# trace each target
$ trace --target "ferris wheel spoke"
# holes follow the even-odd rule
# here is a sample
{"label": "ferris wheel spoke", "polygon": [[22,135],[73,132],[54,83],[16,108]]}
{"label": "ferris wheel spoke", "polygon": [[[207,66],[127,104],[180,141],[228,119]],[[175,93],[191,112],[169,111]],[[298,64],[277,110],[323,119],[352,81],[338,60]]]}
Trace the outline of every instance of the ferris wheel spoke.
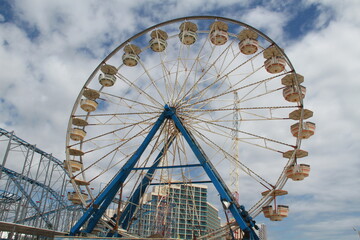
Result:
{"label": "ferris wheel spoke", "polygon": [[172,86],[172,73],[171,69],[172,68],[168,69],[165,63],[161,60],[162,61],[161,66],[163,74],[164,84],[166,97],[166,100],[163,101],[168,103],[172,102],[172,101],[173,96],[177,93],[175,93],[176,89],[176,85]]}
{"label": "ferris wheel spoke", "polygon": [[[199,108],[202,109],[206,109],[208,104],[209,104],[221,97],[230,94],[234,94],[232,93],[239,91],[237,90],[245,89],[248,87],[250,87],[250,85],[248,85],[243,87],[231,90],[228,90],[232,88],[225,89],[227,90],[221,94],[218,94],[210,98],[202,99],[198,101],[194,101],[194,102],[187,105],[185,106],[188,107],[196,105],[199,105]],[[254,72],[241,79],[243,80],[254,74]],[[204,92],[208,91],[210,89],[209,87],[204,89]],[[251,86],[253,85],[255,84],[251,84]],[[260,67],[259,69],[261,69]]]}
{"label": "ferris wheel spoke", "polygon": [[[234,109],[222,109],[214,110],[214,109],[210,111],[204,110],[195,115],[193,114],[193,118],[201,118],[203,115],[202,121],[218,123],[231,123],[235,120],[231,119],[223,118],[222,117],[218,119],[210,118],[212,119],[207,119],[209,112],[224,111],[228,111],[228,114],[223,116],[227,116],[227,117],[231,116],[237,112],[242,115],[246,115],[250,117],[252,116],[254,118],[245,118],[241,116],[238,120],[238,121],[242,122],[249,121],[255,121],[276,120],[289,120],[289,118],[287,117],[277,117],[273,116],[272,110],[278,108],[276,107],[272,107],[267,109],[268,110],[267,115],[254,112],[246,111],[246,109],[242,108],[240,112],[240,108]],[[184,111],[180,114],[186,115],[187,112],[194,113],[199,111],[194,111],[188,110],[190,111]],[[196,120],[192,121],[193,124],[197,124],[201,121],[194,121]],[[252,109],[257,109],[255,108],[247,108],[247,110]],[[290,107],[294,108],[294,105]],[[267,108],[263,108],[261,109],[265,109]]]}
{"label": "ferris wheel spoke", "polygon": [[[201,103],[208,102],[220,97],[230,94],[234,94],[233,93],[238,91],[244,89],[254,86],[256,86],[263,83],[276,78],[285,74],[287,73],[281,73],[281,74],[271,77],[265,79],[249,84],[233,89],[224,92],[216,95],[209,98],[204,99],[200,101],[193,103],[187,105],[186,107],[188,107],[200,104]],[[249,77],[248,75],[247,77]]]}
{"label": "ferris wheel spoke", "polygon": [[[121,147],[122,147],[126,144],[135,139],[142,136],[146,136],[151,126],[149,126],[144,129],[143,129],[134,135],[133,136],[129,136],[125,139],[122,139],[121,143],[119,144],[120,143],[116,141],[112,143],[104,145],[99,145],[98,142],[100,143],[103,141],[108,142],[109,140],[107,139],[95,141],[93,140],[88,141],[96,148],[94,148],[85,152],[83,153],[85,154],[92,153],[90,152],[98,151],[102,149],[107,148],[111,146],[118,145],[113,149],[109,151],[102,157],[99,158],[101,159],[107,156],[114,151],[116,151]],[[128,148],[130,147],[129,145]]]}
{"label": "ferris wheel spoke", "polygon": [[249,94],[253,92],[258,86],[261,86],[259,85],[257,86],[255,86],[253,90],[250,91],[242,97],[243,98],[239,100],[239,103],[244,103],[244,102],[252,100],[257,98],[262,97],[266,95],[281,91],[281,90],[285,89],[283,87],[275,89],[270,90],[266,90],[264,93],[260,94],[250,97],[246,98]]}
{"label": "ferris wheel spoke", "polygon": [[[148,133],[150,127],[150,125],[148,129],[146,129],[146,132],[140,132],[134,136],[133,136],[130,138],[129,138],[117,147],[107,153],[103,156],[98,159],[98,160],[94,162],[86,168],[81,172],[78,175],[92,168],[92,167],[97,165],[100,166],[101,161],[105,159],[111,154],[116,154],[116,152],[121,152],[121,147],[122,147],[129,142],[134,139],[139,137],[144,136]],[[101,173],[97,177],[92,179],[90,182],[98,177],[99,177],[104,174],[109,170],[122,163],[130,156],[135,153],[135,151],[132,153],[122,153],[122,154],[124,157],[113,165],[107,168],[103,169]],[[128,146],[129,149],[133,148],[132,146]],[[133,146],[137,146],[137,142],[136,144],[135,142]],[[158,141],[157,139],[157,144],[159,144]],[[154,152],[154,147],[153,150]]]}
{"label": "ferris wheel spoke", "polygon": [[[144,109],[151,108],[155,110],[162,110],[162,107],[157,106],[148,104],[144,102],[140,102],[133,99],[125,98],[127,97],[115,95],[107,92],[102,91],[101,93],[106,96],[118,99],[124,102],[126,102],[133,103],[132,107],[133,106],[137,105],[143,107]],[[128,106],[130,106],[129,104]]]}
{"label": "ferris wheel spoke", "polygon": [[127,84],[130,87],[134,88],[140,95],[144,95],[147,99],[155,105],[162,107],[162,104],[156,100],[156,99],[151,96],[145,91],[141,88],[137,86],[134,82],[126,78],[125,76],[118,74],[118,77],[123,80],[123,82]]}
{"label": "ferris wheel spoke", "polygon": [[[225,56],[219,69],[214,68],[215,72],[216,79],[210,84],[205,88],[200,91],[199,91],[198,95],[201,96],[198,98],[202,98],[212,86],[216,85],[219,82],[224,82],[229,75],[232,71],[235,71],[236,67],[234,70],[227,72],[229,73],[224,73],[228,67],[230,67],[234,61],[240,54],[239,52],[235,54],[233,54],[233,57],[225,67],[225,62],[227,54]],[[229,49],[233,50],[232,45],[234,42],[233,40],[232,42],[229,46],[225,51],[228,52],[231,50]],[[219,84],[222,85],[222,83]],[[221,69],[224,68],[223,70]]]}
{"label": "ferris wheel spoke", "polygon": [[[170,98],[170,104],[173,105],[176,101],[175,99],[179,96],[180,92],[178,92],[181,88],[180,86],[179,75],[181,63],[183,66],[183,68],[187,69],[186,65],[183,62],[182,64],[181,58],[176,61],[176,65],[175,80],[173,93],[171,97]],[[183,47],[184,46],[181,46],[179,52],[179,56],[181,52],[181,51]]]}
{"label": "ferris wheel spoke", "polygon": [[[151,75],[149,71],[145,66],[143,62],[141,60],[139,61],[146,75],[149,79],[151,83],[151,84],[156,91],[158,95],[162,100],[163,102],[167,102],[163,94],[157,85],[155,80]],[[160,54],[160,60],[162,67],[164,67],[164,63],[162,59]],[[166,82],[166,78],[164,75],[164,80],[165,86],[167,85]]]}
{"label": "ferris wheel spoke", "polygon": [[[126,126],[104,133],[98,135],[93,137],[74,144],[72,145],[68,145],[71,147],[93,141],[94,140],[104,137],[104,136],[108,136],[116,132],[122,131],[128,129],[132,130],[131,129],[136,126],[140,126],[141,124],[150,122],[156,118],[158,117],[153,117],[149,118],[139,122],[129,123],[131,124],[126,124]],[[148,126],[144,129],[147,129],[151,127],[153,125],[151,124],[145,124]],[[143,129],[142,129],[141,132],[145,130]]]}
{"label": "ferris wheel spoke", "polygon": [[[211,69],[215,68],[215,64],[220,60],[223,55],[230,46],[231,45],[227,46],[225,50],[221,52],[217,58],[212,62],[210,64],[210,58],[212,54],[210,55],[209,58],[208,62],[209,66],[205,69],[202,70],[202,73],[200,77],[196,80],[191,88],[185,93],[183,98],[179,100],[181,101],[180,102],[184,101],[184,99],[189,98],[189,99],[194,95],[194,91],[195,91],[198,85],[203,79],[206,75]],[[184,102],[188,102],[190,100],[188,100]],[[213,53],[214,50],[212,50],[212,53]],[[214,47],[212,48],[214,49]]]}
{"label": "ferris wheel spoke", "polygon": [[[204,72],[204,68],[201,66],[201,62],[200,59],[204,58],[201,56],[205,54],[203,52],[205,48],[205,47],[208,43],[208,41],[203,41],[198,53],[194,59],[194,60],[188,73],[184,80],[181,88],[179,92],[178,98],[176,100],[177,103],[181,103],[184,99],[186,96],[187,86],[189,82],[191,75],[191,74],[193,71],[193,69],[195,73],[197,73],[199,69],[200,66],[201,68],[201,72]],[[210,58],[212,55],[215,49],[214,46],[211,50],[211,52],[207,61],[207,65],[209,62]],[[197,76],[195,76],[196,78],[194,79],[197,79]]]}
{"label": "ferris wheel spoke", "polygon": [[[191,72],[194,67],[195,63],[194,61],[192,65],[189,70],[188,62],[190,58],[191,60],[190,53],[190,47],[185,45],[180,45],[178,52],[179,56],[174,62],[168,61],[164,61],[165,56],[161,58],[161,65],[163,73],[165,80],[166,87],[166,91],[168,95],[168,100],[167,102],[173,105],[177,102],[177,98],[181,95],[185,88],[188,80],[189,75],[186,74]],[[185,73],[185,77],[181,76]]]}
{"label": "ferris wheel spoke", "polygon": [[243,163],[240,161],[236,159],[229,153],[209,138],[202,134],[201,132],[194,128],[192,128],[192,129],[196,136],[203,139],[202,141],[207,144],[210,144],[212,148],[217,149],[224,154],[225,157],[239,166],[242,171],[262,185],[266,185],[269,186],[270,189],[272,186],[269,182],[264,179],[258,174],[256,174],[256,172],[252,170]]}
{"label": "ferris wheel spoke", "polygon": [[136,112],[118,113],[103,113],[93,114],[89,116],[86,114],[77,114],[73,116],[76,117],[91,117],[89,118],[96,117],[108,117],[119,116],[121,117],[129,115],[152,115],[157,114],[159,115],[163,112],[161,111],[160,111],[142,112],[144,111],[140,112]]}
{"label": "ferris wheel spoke", "polygon": [[[289,144],[272,139],[260,136],[261,135],[254,134],[240,130],[235,129],[230,127],[215,123],[216,122],[206,121],[202,120],[195,117],[193,119],[201,121],[206,124],[216,127],[240,133],[253,137],[257,139],[260,139],[266,142],[271,142],[276,143],[280,145],[288,146],[292,148],[294,148],[294,146]],[[193,118],[189,116],[188,116],[186,117]],[[278,150],[274,150],[277,151],[278,153]]]}
{"label": "ferris wheel spoke", "polygon": [[[255,58],[263,52],[261,51],[242,63],[226,73],[218,73],[217,76],[216,80],[214,81],[209,85],[200,91],[198,94],[202,96],[206,94],[210,89],[220,81],[225,81],[225,79],[237,70],[250,62]],[[254,70],[239,81],[233,85],[230,85],[227,91],[234,88],[238,85],[242,83],[243,81],[247,79],[258,71],[264,67],[262,66],[256,69],[252,69]],[[235,56],[232,61],[234,61],[236,57],[237,56]],[[237,89],[233,90],[235,91],[230,91],[232,92],[237,91]],[[197,104],[199,103],[195,103],[193,104]],[[226,70],[225,68],[224,72]]]}
{"label": "ferris wheel spoke", "polygon": [[228,107],[233,106],[233,104],[229,105],[223,108],[209,109],[198,109],[196,108],[182,109],[182,113],[198,113],[217,112],[228,111],[232,112],[237,111],[256,110],[267,110],[286,109],[299,108],[299,106],[272,106],[254,107],[247,107],[229,108],[225,108]]}

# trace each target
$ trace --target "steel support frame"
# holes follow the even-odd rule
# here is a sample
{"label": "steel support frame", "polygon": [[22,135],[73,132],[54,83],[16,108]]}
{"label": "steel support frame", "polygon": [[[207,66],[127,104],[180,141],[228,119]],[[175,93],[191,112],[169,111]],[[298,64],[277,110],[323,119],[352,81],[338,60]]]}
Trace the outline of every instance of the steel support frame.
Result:
{"label": "steel support frame", "polygon": [[[97,198],[71,230],[69,235],[75,235],[80,233],[80,228],[89,220],[85,233],[90,233],[94,228],[129,174],[156,133],[166,118],[172,120],[187,142],[218,192],[219,193],[221,202],[230,204],[228,209],[232,214],[241,229],[245,232],[247,237],[243,239],[256,240],[260,240],[253,229],[255,225],[252,219],[245,210],[245,207],[239,205],[212,164],[194,137],[186,128],[176,114],[176,109],[165,105],[164,111],[155,123],[151,130],[137,150],[108,185]],[[145,187],[151,183],[151,178],[144,177],[131,199],[135,201],[139,201],[146,190],[142,187]],[[127,227],[135,210],[129,208],[126,215],[119,221],[122,227]],[[166,149],[166,145],[164,147],[157,157],[153,164],[148,171],[148,174],[153,174],[157,168],[158,163],[163,154]]]}

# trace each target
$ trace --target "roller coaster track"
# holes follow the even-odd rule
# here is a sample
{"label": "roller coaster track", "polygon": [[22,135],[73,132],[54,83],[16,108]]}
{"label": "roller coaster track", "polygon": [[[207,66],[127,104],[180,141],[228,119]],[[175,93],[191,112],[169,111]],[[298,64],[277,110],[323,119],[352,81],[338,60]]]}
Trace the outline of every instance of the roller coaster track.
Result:
{"label": "roller coaster track", "polygon": [[0,221],[7,224],[13,224],[17,228],[0,228],[0,236],[3,231],[8,232],[10,239],[16,234],[24,234],[21,229],[25,228],[24,224],[31,228],[40,230],[33,233],[24,233],[26,234],[42,236],[41,229],[47,229],[56,232],[65,232],[69,230],[71,222],[75,221],[83,211],[83,207],[79,205],[73,205],[66,197],[69,180],[69,174],[64,168],[63,162],[57,158],[22,139],[16,136],[14,132],[10,132],[0,127],[0,215]]}

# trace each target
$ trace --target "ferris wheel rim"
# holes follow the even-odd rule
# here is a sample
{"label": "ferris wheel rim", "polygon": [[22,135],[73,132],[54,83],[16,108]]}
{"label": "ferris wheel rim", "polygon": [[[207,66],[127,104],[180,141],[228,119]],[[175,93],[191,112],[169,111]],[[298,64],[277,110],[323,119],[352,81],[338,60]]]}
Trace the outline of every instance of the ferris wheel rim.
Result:
{"label": "ferris wheel rim", "polygon": [[[290,61],[286,55],[280,47],[272,40],[267,36],[260,31],[242,22],[227,18],[214,16],[189,16],[175,19],[163,22],[152,26],[134,35],[125,41],[117,47],[107,56],[101,62],[96,68],[85,83],[76,100],[73,108],[71,114],[68,124],[68,133],[72,127],[71,119],[75,114],[76,110],[78,107],[84,91],[87,87],[91,81],[95,79],[95,76],[99,71],[102,65],[103,65],[117,53],[122,49],[128,44],[139,37],[144,35],[152,30],[174,23],[191,20],[200,20],[204,19],[211,20],[216,20],[229,22],[254,30],[266,40],[270,42],[274,46],[278,48],[282,53],[291,71],[288,72],[296,73]],[[282,189],[285,184],[287,180],[284,171],[283,171],[275,185],[275,189]],[[263,197],[259,202],[261,201],[262,205],[270,201],[272,197],[270,193],[269,195]],[[297,137],[296,147],[293,149],[299,149],[301,144],[301,140]],[[257,215],[259,212],[259,208],[255,208],[255,210],[249,210],[253,215]],[[67,134],[66,145],[69,146],[70,139],[69,138],[69,134]],[[303,103],[301,97],[299,103],[300,104],[299,108],[302,109]],[[293,158],[290,158],[287,166],[293,162]],[[73,177],[72,181],[75,189],[76,184]],[[85,200],[81,199],[84,205],[88,205]],[[67,159],[69,159],[69,154],[67,149]],[[90,192],[87,186],[88,193],[92,193]],[[84,171],[81,172],[84,174]],[[79,158],[82,159],[82,157]],[[82,176],[85,177],[85,175]],[[93,196],[90,197],[93,198]]]}

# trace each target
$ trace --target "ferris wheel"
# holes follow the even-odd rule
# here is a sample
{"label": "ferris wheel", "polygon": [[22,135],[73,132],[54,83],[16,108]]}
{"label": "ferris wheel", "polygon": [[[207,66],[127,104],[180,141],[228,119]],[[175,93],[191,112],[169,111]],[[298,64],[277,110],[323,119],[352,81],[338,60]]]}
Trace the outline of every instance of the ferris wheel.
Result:
{"label": "ferris wheel", "polygon": [[[69,234],[77,234],[81,231],[89,233],[93,232],[111,202],[121,201],[122,207],[116,224],[123,234],[130,227],[132,218],[153,184],[164,191],[175,185],[187,185],[206,184],[208,188],[208,199],[230,211],[235,220],[235,225],[252,236],[255,225],[252,219],[262,212],[271,220],[278,221],[287,216],[289,207],[277,204],[275,200],[288,193],[283,187],[288,179],[301,180],[309,175],[310,166],[302,163],[300,158],[307,156],[307,152],[301,148],[301,141],[314,135],[315,123],[304,121],[312,116],[312,111],[304,108],[305,87],[301,85],[305,78],[297,73],[282,49],[262,32],[244,23],[227,18],[207,16],[195,16],[176,19],[155,25],[133,36],[120,45],[103,60],[90,76],[76,99],[69,121],[66,142],[66,154],[65,167],[69,172],[74,189],[67,197],[74,203],[81,204],[88,209]],[[236,167],[240,176],[238,195],[242,205],[246,206],[246,212],[228,186],[234,179],[229,176]],[[232,152],[237,141],[237,153]]]}

